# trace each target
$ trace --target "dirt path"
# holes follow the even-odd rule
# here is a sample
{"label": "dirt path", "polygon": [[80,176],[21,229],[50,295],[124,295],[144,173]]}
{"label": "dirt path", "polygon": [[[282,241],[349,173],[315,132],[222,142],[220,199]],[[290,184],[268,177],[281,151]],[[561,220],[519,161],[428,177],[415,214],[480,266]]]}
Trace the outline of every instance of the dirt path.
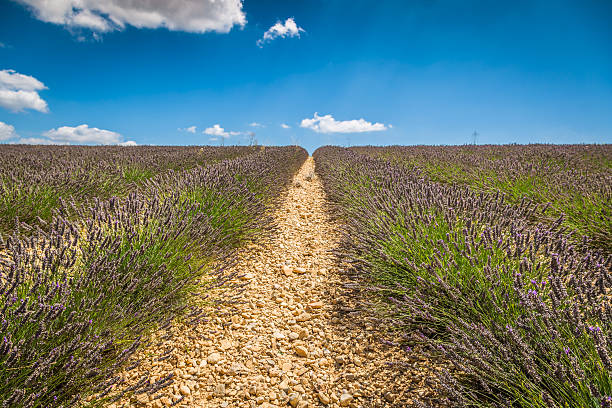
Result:
{"label": "dirt path", "polygon": [[[381,332],[366,322],[360,327],[356,326],[333,259],[330,251],[337,246],[339,239],[337,228],[326,212],[325,196],[320,181],[314,173],[314,162],[310,157],[299,172],[275,216],[279,231],[269,242],[252,244],[240,252],[236,268],[246,286],[241,298],[245,304],[224,304],[211,311],[212,320],[193,326],[177,326],[172,329],[172,336],[155,340],[156,347],[141,353],[142,363],[140,367],[124,374],[128,383],[137,381],[145,374],[151,384],[173,373],[173,384],[155,393],[143,393],[114,405],[159,407],[171,405],[189,407],[305,407],[326,406],[373,407],[402,406],[410,403],[412,396],[426,393],[424,363],[415,356],[406,359],[406,354],[381,343]],[[401,364],[405,369],[388,369],[389,364]],[[161,354],[170,350],[169,358],[158,361]],[[399,390],[404,390],[408,393],[401,396]]]}

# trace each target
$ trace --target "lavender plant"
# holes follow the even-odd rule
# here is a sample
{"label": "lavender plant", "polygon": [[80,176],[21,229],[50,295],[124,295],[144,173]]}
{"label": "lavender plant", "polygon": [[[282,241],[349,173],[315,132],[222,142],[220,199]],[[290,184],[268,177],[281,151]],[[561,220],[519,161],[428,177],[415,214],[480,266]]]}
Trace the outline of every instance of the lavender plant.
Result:
{"label": "lavender plant", "polygon": [[222,263],[241,242],[266,234],[270,227],[269,207],[275,205],[275,198],[308,155],[301,147],[273,148],[205,167],[195,167],[188,171],[160,174],[147,181],[146,189],[133,191],[123,198],[95,199],[87,206],[66,204],[58,210],[45,230],[37,229],[28,238],[15,234],[6,239],[0,265],[0,399],[5,407],[52,407],[71,406],[93,392],[105,398],[116,379],[113,375],[145,340],[148,333],[184,310],[186,294],[193,290],[197,279],[204,278],[204,285],[216,285],[224,280]]}
{"label": "lavender plant", "polygon": [[433,357],[443,356],[456,367],[441,376],[447,406],[528,407],[599,407],[609,403],[611,393],[612,315],[610,297],[612,258],[574,243],[567,235],[561,218],[551,223],[533,224],[546,206],[526,200],[518,203],[508,202],[503,194],[478,192],[457,184],[437,183],[407,168],[341,148],[325,147],[316,151],[314,156],[327,193],[344,221],[344,245],[340,255],[351,262],[366,284],[385,301],[390,326],[406,332],[407,342],[425,344]]}

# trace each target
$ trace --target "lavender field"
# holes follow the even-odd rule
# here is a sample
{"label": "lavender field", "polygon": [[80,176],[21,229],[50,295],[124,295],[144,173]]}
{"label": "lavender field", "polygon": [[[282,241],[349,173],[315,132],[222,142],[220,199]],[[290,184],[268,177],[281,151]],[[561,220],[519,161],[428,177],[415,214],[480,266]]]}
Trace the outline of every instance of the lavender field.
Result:
{"label": "lavender field", "polygon": [[[1,145],[0,152],[0,399],[3,407],[141,406],[146,407],[288,406],[379,407],[612,407],[612,150],[609,145],[568,145],[321,147],[310,157],[302,147],[114,147]],[[353,325],[362,318],[377,327]]]}

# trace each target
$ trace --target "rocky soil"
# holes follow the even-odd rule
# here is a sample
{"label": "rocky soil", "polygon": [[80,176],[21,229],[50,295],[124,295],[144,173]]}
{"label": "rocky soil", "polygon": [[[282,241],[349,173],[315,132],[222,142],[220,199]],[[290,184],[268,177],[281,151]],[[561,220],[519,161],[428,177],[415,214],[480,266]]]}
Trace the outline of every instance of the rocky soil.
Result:
{"label": "rocky soil", "polygon": [[426,380],[436,377],[429,365],[416,351],[406,352],[386,341],[391,336],[359,310],[353,292],[342,285],[346,279],[331,252],[339,244],[338,227],[328,214],[324,191],[314,171],[314,162],[310,157],[297,175],[275,216],[278,228],[271,240],[252,244],[240,250],[234,268],[237,273],[234,283],[245,285],[239,303],[230,301],[207,307],[208,320],[195,324],[176,323],[169,329],[156,335],[150,345],[139,353],[140,365],[121,374],[124,384],[140,391],[111,404],[110,408],[133,406],[154,407],[176,406],[181,407],[376,407],[411,406],[414,398],[431,396]]}

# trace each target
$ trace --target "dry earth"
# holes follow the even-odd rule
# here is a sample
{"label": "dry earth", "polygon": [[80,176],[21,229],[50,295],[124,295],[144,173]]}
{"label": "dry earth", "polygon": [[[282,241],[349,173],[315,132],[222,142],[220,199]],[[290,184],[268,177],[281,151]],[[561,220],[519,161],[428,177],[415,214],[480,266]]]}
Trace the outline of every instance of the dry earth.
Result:
{"label": "dry earth", "polygon": [[314,161],[310,157],[300,170],[275,215],[278,229],[270,240],[252,244],[241,250],[234,268],[241,275],[236,280],[247,285],[240,297],[245,303],[224,302],[208,309],[210,320],[196,324],[175,324],[166,335],[158,334],[150,347],[139,353],[142,363],[136,368],[121,374],[126,384],[168,384],[154,392],[142,392],[114,403],[110,407],[131,406],[161,407],[165,406],[200,407],[368,407],[410,406],[414,397],[431,395],[425,379],[435,377],[427,363],[417,352],[406,353],[380,339],[389,338],[373,321],[355,312],[354,296],[341,283],[347,279],[341,273],[331,252],[338,244],[340,238],[337,226],[328,214],[324,191],[314,171]]}

